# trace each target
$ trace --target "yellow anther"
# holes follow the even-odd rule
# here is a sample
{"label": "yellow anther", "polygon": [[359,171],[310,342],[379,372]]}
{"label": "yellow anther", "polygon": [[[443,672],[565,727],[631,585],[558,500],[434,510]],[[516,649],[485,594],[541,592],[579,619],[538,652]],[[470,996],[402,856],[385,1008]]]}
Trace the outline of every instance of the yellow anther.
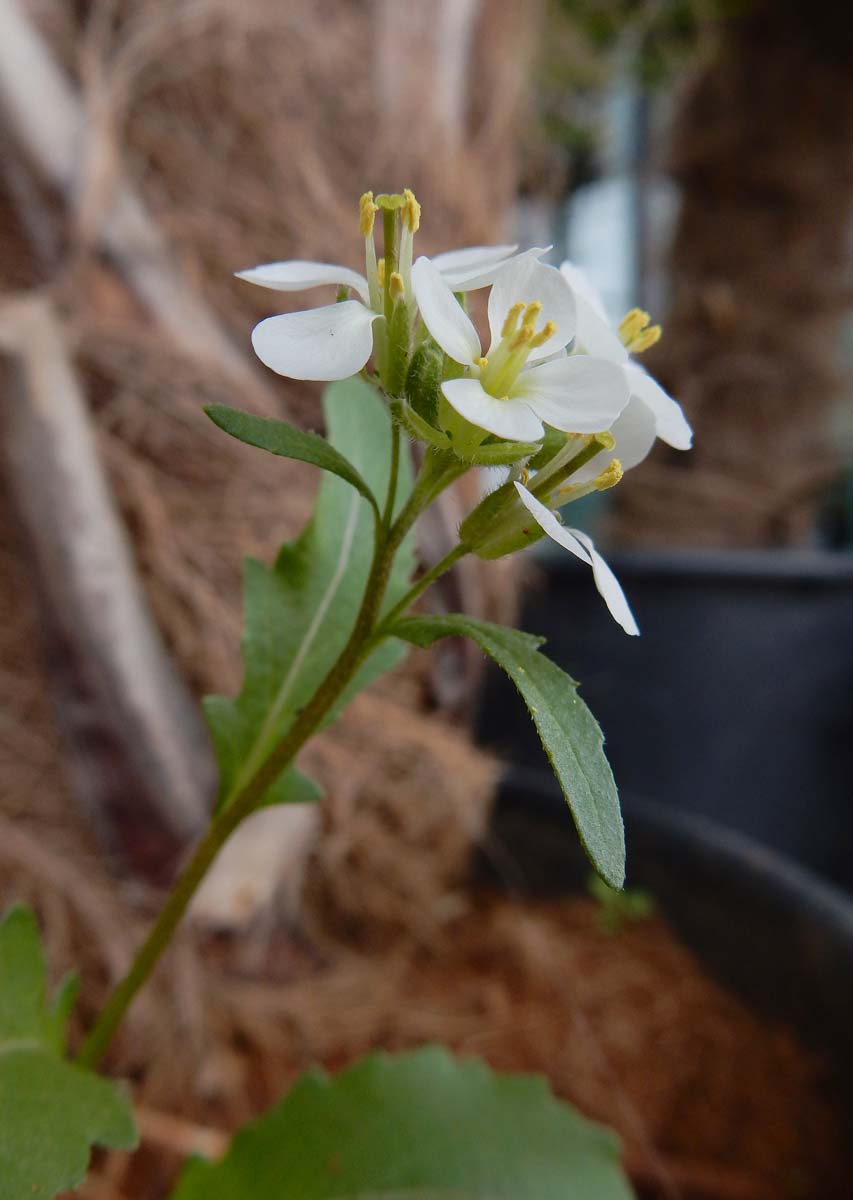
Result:
{"label": "yellow anther", "polygon": [[385,259],[383,258],[378,261],[377,268],[377,275],[378,285],[380,289],[384,289],[385,279]]}
{"label": "yellow anther", "polygon": [[421,211],[421,207],[414,194],[410,189],[404,189],[403,193],[404,203],[402,214],[403,220],[410,232],[415,234],[419,227]]}
{"label": "yellow anther", "polygon": [[368,237],[372,235],[374,225],[375,215],[378,210],[378,206],[374,202],[372,190],[362,195],[359,202],[359,224],[360,232],[364,237]]}
{"label": "yellow anther", "polygon": [[475,360],[476,364],[481,370],[485,370],[488,366],[488,357],[482,356]]}
{"label": "yellow anther", "polygon": [[628,312],[619,325],[619,334],[622,341],[627,345],[643,330],[650,324],[650,314],[638,308],[634,308]]}
{"label": "yellow anther", "polygon": [[401,274],[395,271],[391,273],[389,281],[389,292],[393,300],[401,298],[405,293],[405,285]]}
{"label": "yellow anther", "polygon": [[552,337],[553,337],[557,330],[557,324],[553,321],[548,321],[543,327],[538,334],[533,337],[530,343],[530,348],[532,349],[540,347]]}
{"label": "yellow anther", "polygon": [[519,318],[525,307],[524,302],[518,302],[511,307],[504,322],[501,333],[502,338],[508,338],[514,333],[517,327]]}
{"label": "yellow anther", "polygon": [[524,347],[528,347],[534,337],[534,330],[532,325],[523,324],[521,328],[514,335],[509,343],[509,349],[511,353]]}
{"label": "yellow anther", "polygon": [[632,352],[637,354],[641,353],[657,343],[660,339],[662,335],[662,327],[658,324],[645,329],[638,335],[628,343],[628,347]]}
{"label": "yellow anther", "polygon": [[542,310],[542,304],[538,300],[527,304],[522,321],[523,327],[529,327],[533,328]]}
{"label": "yellow anther", "polygon": [[624,473],[622,465],[619,459],[614,458],[604,470],[595,478],[594,483],[597,490],[601,491],[606,490],[618,484],[622,478]]}
{"label": "yellow anther", "polygon": [[603,431],[593,435],[602,450],[608,451],[613,449],[615,445],[615,440],[612,434],[608,431]]}

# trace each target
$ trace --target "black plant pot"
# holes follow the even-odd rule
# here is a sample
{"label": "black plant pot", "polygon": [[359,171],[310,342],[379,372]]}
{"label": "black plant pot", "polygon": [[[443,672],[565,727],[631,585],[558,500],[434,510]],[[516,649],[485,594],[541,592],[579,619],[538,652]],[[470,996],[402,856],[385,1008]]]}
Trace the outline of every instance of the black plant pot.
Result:
{"label": "black plant pot", "polygon": [[[581,693],[605,730],[608,754],[622,797],[646,799],[689,813],[703,814],[757,838],[849,888],[853,882],[853,555],[779,551],[728,552],[628,552],[609,558],[635,611],[643,636],[629,639],[610,619],[592,583],[589,571],[566,555],[546,564],[547,582],[529,594],[521,626],[548,638],[547,654],[581,682]],[[482,738],[512,762],[539,767],[543,756],[535,733],[511,684],[496,672],[489,675],[480,724]]]}
{"label": "black plant pot", "polygon": [[[671,926],[722,984],[745,1000],[755,1012],[794,1029],[804,1044],[819,1052],[831,1071],[830,1090],[844,1121],[848,1147],[853,1145],[853,905],[848,896],[780,855],[707,819],[638,800],[625,804],[629,886],[647,888]],[[584,890],[591,871],[568,814],[551,777],[534,772],[514,771],[506,778],[497,800],[489,836],[477,862],[477,877],[532,895],[556,896]]]}

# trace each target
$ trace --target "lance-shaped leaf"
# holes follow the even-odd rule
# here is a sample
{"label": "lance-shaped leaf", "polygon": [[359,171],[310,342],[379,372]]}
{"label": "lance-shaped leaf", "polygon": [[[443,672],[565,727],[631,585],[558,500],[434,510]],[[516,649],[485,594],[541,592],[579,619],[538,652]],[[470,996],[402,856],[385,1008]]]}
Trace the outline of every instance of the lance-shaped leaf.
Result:
{"label": "lance-shaped leaf", "polygon": [[[297,542],[283,546],[273,567],[249,558],[245,567],[245,626],[243,638],[244,681],[238,698],[210,697],[204,702],[220,765],[220,805],[226,803],[261,764],[334,664],[352,629],[366,583],[373,552],[374,515],[351,479],[337,473],[323,475],[313,516]],[[389,413],[373,388],[357,378],[330,385],[323,400],[330,446],[337,452],[345,449],[350,465],[370,493],[384,498],[388,485],[391,431]],[[395,664],[404,652],[400,642],[383,643],[366,661],[347,693],[347,698]],[[267,791],[266,803],[301,801],[319,793],[315,786],[292,767]],[[403,595],[414,560],[408,543],[399,551],[388,587],[388,603]],[[402,455],[397,502],[399,507],[411,491],[411,468],[406,455]]]}
{"label": "lance-shaped leaf", "polygon": [[612,1133],[587,1121],[567,1104],[556,1099],[541,1076],[496,1074],[478,1060],[457,1060],[441,1047],[429,1047],[395,1056],[376,1053],[332,1079],[317,1069],[302,1077],[284,1099],[264,1117],[243,1129],[220,1164],[191,1163],[171,1200],[381,1200],[630,1200],[631,1191],[619,1166],[618,1141]]}
{"label": "lance-shaped leaf", "polygon": [[624,883],[625,861],[624,831],[616,786],[603,749],[603,733],[588,708],[577,694],[577,683],[538,650],[544,640],[525,633],[461,615],[404,618],[392,627],[392,634],[425,648],[441,637],[453,635],[469,637],[509,675],[527,705],[547,755],[570,808],[581,841],[595,869],[611,887],[620,888]]}
{"label": "lance-shaped leaf", "polygon": [[219,427],[236,439],[279,456],[299,460],[314,465],[341,478],[357,490],[378,513],[378,506],[374,495],[362,476],[345,456],[324,438],[314,433],[300,430],[280,420],[265,418],[220,405],[206,407],[205,412]]}
{"label": "lance-shaped leaf", "polygon": [[52,1001],[48,1000],[44,961],[34,916],[24,908],[12,908],[0,924],[0,1200],[45,1200],[78,1185],[84,1179],[92,1145],[132,1150],[137,1140],[129,1101],[116,1084],[64,1059],[67,1022],[76,992],[75,980],[68,976]]}

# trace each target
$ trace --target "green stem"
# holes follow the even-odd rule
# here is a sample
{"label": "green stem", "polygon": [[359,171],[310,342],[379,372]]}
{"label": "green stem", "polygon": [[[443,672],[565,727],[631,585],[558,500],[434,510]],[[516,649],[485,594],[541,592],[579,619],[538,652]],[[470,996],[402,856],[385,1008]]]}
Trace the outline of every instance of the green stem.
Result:
{"label": "green stem", "polygon": [[391,424],[391,457],[388,488],[384,510],[382,517],[382,526],[384,530],[388,530],[391,524],[396,500],[401,451],[401,433],[399,423],[392,417]]}
{"label": "green stem", "polygon": [[378,532],[373,562],[353,630],[340,656],[287,733],[225,809],[215,817],[175,885],[155,923],[127,973],[109,997],[79,1055],[79,1063],[92,1067],[101,1059],[128,1008],[161,957],[195,893],[222,846],[237,826],[257,808],[268,788],[292,762],[338,700],[373,645],[372,636],[386,590],[394,557],[404,538],[433,493],[435,482],[427,471],[390,530]]}
{"label": "green stem", "polygon": [[470,546],[460,543],[423,575],[385,616],[374,633],[374,640],[379,640],[389,632],[391,626],[429,587],[449,570],[458,561],[470,552]]}

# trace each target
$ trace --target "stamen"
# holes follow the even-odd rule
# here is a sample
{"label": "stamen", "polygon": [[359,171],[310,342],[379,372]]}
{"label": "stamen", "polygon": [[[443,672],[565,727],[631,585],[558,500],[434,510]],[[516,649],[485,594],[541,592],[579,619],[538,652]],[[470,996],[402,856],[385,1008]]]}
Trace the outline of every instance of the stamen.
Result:
{"label": "stamen", "polygon": [[522,321],[522,326],[533,328],[542,310],[542,304],[538,300],[527,304]]}
{"label": "stamen", "polygon": [[530,342],[530,349],[538,348],[554,336],[557,330],[557,324],[553,321],[548,321],[539,333],[534,336]]}
{"label": "stamen", "polygon": [[377,273],[378,285],[380,289],[383,289],[385,285],[385,259],[383,258],[378,261],[377,268]]}
{"label": "stamen", "polygon": [[420,221],[421,207],[414,194],[410,189],[404,189],[403,193],[404,205],[402,214],[403,220],[409,231],[413,234],[418,230]]}
{"label": "stamen", "polygon": [[518,302],[511,307],[504,322],[501,333],[502,338],[508,338],[514,333],[517,327],[519,318],[525,307],[524,302]]}
{"label": "stamen", "polygon": [[475,360],[476,364],[481,370],[485,370],[488,366],[488,357],[482,356]]}
{"label": "stamen", "polygon": [[629,347],[632,352],[637,354],[641,353],[657,343],[660,339],[662,335],[662,327],[658,324],[649,327],[644,330],[629,343]]}
{"label": "stamen", "polygon": [[361,235],[366,238],[371,236],[373,231],[375,216],[378,210],[378,206],[374,203],[374,199],[372,191],[368,191],[361,196],[359,203],[359,227]]}
{"label": "stamen", "polygon": [[509,349],[511,353],[531,344],[534,337],[534,330],[532,325],[522,324],[521,330],[520,328],[509,343]]}
{"label": "stamen", "polygon": [[601,491],[606,490],[618,484],[622,478],[624,473],[622,465],[619,459],[614,458],[604,470],[595,478],[594,483],[597,490]]}
{"label": "stamen", "polygon": [[621,339],[626,345],[648,326],[650,321],[650,314],[638,308],[634,308],[628,312],[619,325],[619,334]]}
{"label": "stamen", "polygon": [[403,279],[400,273],[395,271],[391,273],[389,281],[389,290],[391,297],[395,300],[401,298],[405,293],[405,287]]}

